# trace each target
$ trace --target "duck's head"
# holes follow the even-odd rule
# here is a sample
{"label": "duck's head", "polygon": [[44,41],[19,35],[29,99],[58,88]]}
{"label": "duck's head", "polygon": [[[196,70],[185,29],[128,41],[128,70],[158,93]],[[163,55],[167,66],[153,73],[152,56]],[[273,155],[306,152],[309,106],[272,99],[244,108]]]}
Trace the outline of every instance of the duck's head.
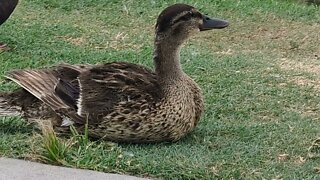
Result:
{"label": "duck's head", "polygon": [[175,4],[168,7],[161,12],[157,20],[156,29],[156,33],[160,39],[157,40],[163,40],[170,41],[171,44],[175,42],[179,44],[183,43],[190,36],[195,33],[199,31],[204,31],[214,29],[219,29],[227,27],[229,24],[228,22],[223,20],[214,18],[210,18],[207,16],[202,14],[198,10],[191,6],[184,4]]}

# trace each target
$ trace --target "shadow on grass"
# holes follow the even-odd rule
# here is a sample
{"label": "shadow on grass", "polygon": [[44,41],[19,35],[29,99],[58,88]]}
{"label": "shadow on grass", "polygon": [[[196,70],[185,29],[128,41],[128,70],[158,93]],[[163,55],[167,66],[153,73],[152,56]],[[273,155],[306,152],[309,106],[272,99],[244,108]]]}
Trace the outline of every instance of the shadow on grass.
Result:
{"label": "shadow on grass", "polygon": [[0,133],[9,134],[15,134],[19,133],[26,134],[30,134],[34,131],[36,130],[35,126],[23,120],[22,118],[18,117],[1,117],[0,120]]}

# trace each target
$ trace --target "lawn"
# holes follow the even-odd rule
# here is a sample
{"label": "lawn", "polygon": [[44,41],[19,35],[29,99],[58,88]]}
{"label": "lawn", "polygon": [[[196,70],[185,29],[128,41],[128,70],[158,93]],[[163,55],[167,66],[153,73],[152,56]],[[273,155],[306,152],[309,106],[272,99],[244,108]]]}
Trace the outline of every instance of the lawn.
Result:
{"label": "lawn", "polygon": [[[53,144],[58,144],[56,157],[51,157],[45,147],[48,141],[35,126],[18,117],[0,118],[0,156],[11,157],[67,166],[153,178],[169,179],[320,179],[320,147],[315,141],[320,135],[320,32],[320,7],[280,0],[187,0],[183,2],[196,7],[206,14],[228,20],[231,25],[225,29],[200,33],[191,39],[184,48],[181,55],[183,67],[186,73],[196,80],[204,92],[206,109],[200,123],[192,133],[177,143],[167,143],[143,145],[125,144],[97,141],[87,141],[84,136],[60,137]],[[10,69],[25,68],[47,67],[62,61],[70,63],[99,63],[115,61],[127,61],[152,67],[152,56],[155,20],[163,8],[180,1],[171,1],[95,0],[22,0],[8,21],[0,27],[0,42],[6,42],[11,47],[10,51],[0,53],[0,75],[5,75]],[[18,86],[0,77],[0,91],[10,91]]]}

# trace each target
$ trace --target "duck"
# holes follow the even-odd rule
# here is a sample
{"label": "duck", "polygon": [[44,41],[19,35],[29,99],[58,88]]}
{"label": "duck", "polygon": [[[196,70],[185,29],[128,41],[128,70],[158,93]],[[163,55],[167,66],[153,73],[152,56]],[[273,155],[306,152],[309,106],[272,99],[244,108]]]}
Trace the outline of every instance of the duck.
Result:
{"label": "duck", "polygon": [[174,4],[164,9],[157,18],[155,29],[154,52],[153,60],[154,64],[154,69],[127,62],[112,62],[100,64],[75,64],[61,63],[49,68],[14,70],[5,75],[8,79],[18,84],[21,88],[14,91],[0,94],[0,114],[4,115],[20,113],[25,118],[30,121],[37,119],[50,119],[56,132],[67,132],[71,125],[81,132],[86,126],[90,138],[116,142],[140,143],[175,142],[190,133],[197,125],[204,111],[204,102],[202,92],[197,83],[186,74],[182,69],[180,61],[180,54],[181,48],[189,37],[199,32],[215,29],[221,29],[226,27],[230,24],[225,20],[209,17],[201,13],[195,8],[186,4]]}
{"label": "duck", "polygon": [[[14,10],[17,5],[19,1],[20,0],[1,0],[0,3],[0,25],[2,25],[10,16]],[[1,43],[0,44],[0,50],[5,50],[7,46],[5,45],[7,44]]]}

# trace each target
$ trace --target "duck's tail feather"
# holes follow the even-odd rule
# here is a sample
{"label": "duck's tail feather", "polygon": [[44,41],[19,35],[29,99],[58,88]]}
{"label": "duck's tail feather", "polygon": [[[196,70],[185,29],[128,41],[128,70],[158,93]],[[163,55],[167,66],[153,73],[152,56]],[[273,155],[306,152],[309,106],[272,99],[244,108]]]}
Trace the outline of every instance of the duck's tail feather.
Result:
{"label": "duck's tail feather", "polygon": [[83,123],[82,117],[78,116],[74,108],[65,102],[70,102],[62,99],[64,97],[59,97],[55,90],[59,82],[59,77],[58,72],[48,69],[42,69],[38,70],[19,70],[11,71],[6,77],[19,85],[35,97],[40,100],[47,105],[59,115],[66,116],[72,118],[75,122],[79,123]]}
{"label": "duck's tail feather", "polygon": [[22,115],[22,111],[20,106],[18,106],[10,104],[10,98],[9,94],[5,93],[0,93],[0,117],[11,116],[20,116]]}
{"label": "duck's tail feather", "polygon": [[15,82],[26,90],[34,96],[48,105],[54,110],[55,110],[68,107],[61,99],[54,94],[54,88],[58,81],[58,79],[54,73],[52,71],[48,70],[17,70],[15,71],[11,71],[6,77],[11,80]]}

